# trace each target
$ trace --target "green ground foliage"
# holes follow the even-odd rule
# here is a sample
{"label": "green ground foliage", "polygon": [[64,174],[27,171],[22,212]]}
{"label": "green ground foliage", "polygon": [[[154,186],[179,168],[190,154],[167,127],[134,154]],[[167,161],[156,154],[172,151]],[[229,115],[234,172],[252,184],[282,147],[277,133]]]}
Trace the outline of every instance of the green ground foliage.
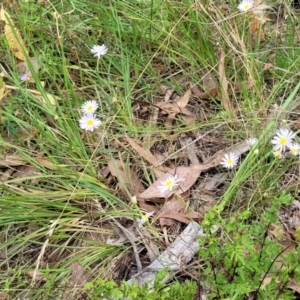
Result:
{"label": "green ground foliage", "polygon": [[[238,10],[239,1],[159,0],[2,0],[0,19],[0,299],[201,299],[272,299],[296,299],[300,290],[299,247],[299,138],[299,99],[300,39],[298,1],[255,0],[253,8],[245,12]],[[205,235],[199,239],[199,247],[194,256],[174,271],[167,268],[159,271],[152,286],[130,285],[127,281],[147,266],[173,243],[192,219],[202,225]],[[84,120],[82,105],[89,100],[95,100],[98,106],[94,114],[102,124],[86,131],[78,122]],[[96,45],[105,45],[108,51],[98,59],[90,50]],[[251,146],[246,141],[250,138],[258,139]],[[132,234],[130,239],[121,231],[126,229]],[[226,154],[238,162],[229,163]],[[276,143],[282,151],[274,154]],[[285,140],[285,132],[293,136]]]}

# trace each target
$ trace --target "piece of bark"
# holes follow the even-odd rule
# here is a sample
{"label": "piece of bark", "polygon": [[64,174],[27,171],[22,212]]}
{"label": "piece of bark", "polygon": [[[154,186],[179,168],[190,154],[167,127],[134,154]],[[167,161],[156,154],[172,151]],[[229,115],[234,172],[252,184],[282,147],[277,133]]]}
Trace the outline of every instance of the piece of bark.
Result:
{"label": "piece of bark", "polygon": [[137,274],[131,279],[126,282],[130,284],[137,283],[138,285],[147,284],[150,288],[153,286],[157,272],[164,269],[168,269],[169,271],[173,271],[178,270],[187,265],[187,264],[197,252],[199,247],[198,238],[200,236],[204,236],[203,228],[197,223],[192,221],[185,229],[175,240],[160,256],[141,272]]}

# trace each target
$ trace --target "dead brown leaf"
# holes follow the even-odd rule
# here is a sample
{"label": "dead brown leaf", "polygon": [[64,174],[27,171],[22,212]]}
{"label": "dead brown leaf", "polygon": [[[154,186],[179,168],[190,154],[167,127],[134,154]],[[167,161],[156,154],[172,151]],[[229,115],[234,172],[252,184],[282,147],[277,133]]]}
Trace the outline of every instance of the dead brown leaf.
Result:
{"label": "dead brown leaf", "polygon": [[163,113],[168,114],[176,114],[180,113],[186,115],[192,116],[194,114],[191,112],[187,109],[183,107],[184,108],[180,108],[177,104],[178,103],[172,103],[160,102],[156,104],[163,112]]}
{"label": "dead brown leaf", "polygon": [[300,294],[300,284],[295,282],[290,282],[292,283],[288,283],[287,286],[289,288]]}
{"label": "dead brown leaf", "polygon": [[134,195],[136,195],[144,191],[145,189],[141,183],[140,180],[133,170],[132,170],[128,167],[126,167],[122,161],[113,159],[108,162],[108,166],[111,173],[114,176],[118,179],[120,189],[121,189],[124,194],[125,195],[129,194],[126,192],[128,191],[131,193],[130,198]]}
{"label": "dead brown leaf", "polygon": [[83,287],[84,283],[86,282],[86,278],[84,274],[84,269],[80,264],[79,262],[75,262],[73,263],[72,264],[72,273],[71,278],[69,284],[69,286],[76,287]]}
{"label": "dead brown leaf", "polygon": [[204,91],[201,91],[199,87],[195,85],[191,87],[191,90],[194,95],[202,99],[208,99],[212,97],[215,98],[219,93],[219,87],[216,79],[212,71],[207,72],[205,75],[202,79],[202,87]]}
{"label": "dead brown leaf", "polygon": [[[189,224],[189,220],[181,213],[184,211],[185,204],[188,199],[189,195],[189,192],[186,192],[179,197],[178,195],[174,195],[166,202],[165,203],[161,210],[158,214],[157,217],[159,220],[161,227],[170,227],[178,223],[178,221],[186,224],[188,222]],[[175,214],[177,218],[173,219],[171,216],[171,212]]]}
{"label": "dead brown leaf", "polygon": [[38,99],[38,100],[44,104],[48,104],[49,103],[54,106],[56,106],[58,100],[61,100],[61,98],[51,94],[47,93],[43,94],[45,95],[41,94],[33,94],[34,97]]}
{"label": "dead brown leaf", "polygon": [[274,68],[273,64],[270,63],[266,63],[263,68],[263,71],[266,71]]}
{"label": "dead brown leaf", "polygon": [[149,188],[139,195],[141,197],[147,199],[164,197],[167,198],[172,195],[172,192],[166,191],[165,193],[161,193],[159,189],[163,181],[164,181],[170,177],[175,175],[179,178],[180,182],[178,188],[176,189],[176,193],[181,194],[188,190],[197,180],[201,172],[201,168],[198,166],[193,166],[187,167],[181,166],[171,170],[164,174],[153,183]]}
{"label": "dead brown leaf", "polygon": [[252,33],[256,36],[259,34],[259,38],[260,42],[264,42],[266,40],[265,35],[262,29],[262,23],[261,19],[254,18],[251,23],[250,25],[250,29]]}
{"label": "dead brown leaf", "polygon": [[145,149],[140,146],[132,139],[127,136],[125,136],[126,139],[134,150],[138,152],[138,154],[142,157],[152,165],[156,165],[158,163],[156,159],[153,155],[149,150]]}
{"label": "dead brown leaf", "polygon": [[185,124],[191,125],[195,123],[196,117],[194,114],[193,115],[189,116],[191,115],[182,115],[181,118],[187,123]]}
{"label": "dead brown leaf", "polygon": [[191,88],[189,88],[186,92],[176,103],[178,106],[178,107],[182,108],[186,107],[186,106],[188,103],[190,99],[191,95]]}
{"label": "dead brown leaf", "polygon": [[[190,111],[184,107],[180,107],[178,106],[178,102],[176,103],[172,103],[160,102],[155,105],[157,106],[162,110],[162,114],[168,114],[167,118],[165,122],[165,126],[169,129],[172,125],[175,119],[177,114],[182,114],[182,118],[189,124],[191,124],[194,122],[195,118],[194,114]],[[190,93],[191,92],[189,92],[186,97],[181,103],[180,105],[184,105],[184,101],[186,101],[187,97]],[[181,97],[179,100],[180,101]]]}
{"label": "dead brown leaf", "polygon": [[171,128],[176,117],[176,114],[178,113],[169,113],[167,117],[165,123],[166,128]]}
{"label": "dead brown leaf", "polygon": [[164,93],[165,95],[164,102],[168,102],[169,101],[171,97],[174,92],[174,89],[166,85],[162,84],[160,87],[160,88],[163,94]]}
{"label": "dead brown leaf", "polygon": [[181,166],[174,169],[170,169],[166,172],[160,177],[150,186],[142,193],[139,196],[146,199],[159,198],[163,197],[166,198],[170,197],[174,193],[167,191],[164,193],[160,192],[159,188],[164,181],[170,177],[175,175],[179,178],[180,182],[176,190],[175,189],[176,194],[181,194],[188,190],[195,183],[199,176],[202,171],[206,171],[214,167],[218,166],[224,157],[227,152],[234,152],[239,154],[239,155],[249,150],[250,146],[246,142],[242,142],[235,145],[231,147],[225,151],[221,151],[215,154],[208,162],[197,165],[187,166],[189,167]]}
{"label": "dead brown leaf", "polygon": [[188,192],[183,195],[182,194],[182,198],[178,197],[178,195],[175,195],[165,203],[163,207],[157,216],[158,219],[159,217],[160,224],[162,227],[167,226],[172,226],[174,223],[174,221],[178,221],[182,223],[189,224],[192,219],[194,219],[198,220],[202,219],[202,215],[199,213],[194,211],[190,208],[187,208],[187,205],[185,200],[187,200],[189,196]]}
{"label": "dead brown leaf", "polygon": [[149,151],[151,150],[145,149],[143,148],[139,145],[132,139],[127,136],[125,136],[126,139],[131,146],[136,152],[154,167],[154,168],[153,170],[157,177],[161,176],[163,173],[163,172],[160,167],[155,167],[153,166],[156,166],[161,162],[156,160],[158,159]]}
{"label": "dead brown leaf", "polygon": [[9,14],[2,7],[0,11],[0,20],[4,21],[5,22],[4,31],[5,37],[9,46],[9,47],[12,52],[14,56],[21,60],[25,61],[28,56],[28,51],[24,41],[18,29],[15,27],[13,22]]}
{"label": "dead brown leaf", "polygon": [[73,262],[72,265],[72,272],[71,277],[68,284],[68,288],[65,292],[63,296],[63,300],[72,299],[86,299],[85,296],[87,296],[85,291],[82,290],[83,287],[87,280],[85,274],[84,268],[81,266],[79,262]]}
{"label": "dead brown leaf", "polygon": [[35,277],[35,280],[45,282],[48,280],[44,277],[44,273],[43,273],[40,271],[34,272],[36,271],[29,271],[31,272],[27,272],[26,275],[30,276],[31,278]]}
{"label": "dead brown leaf", "polygon": [[[124,165],[124,163],[118,160],[110,160],[108,163],[108,167],[112,175],[118,179],[118,185],[124,195],[128,197],[130,201],[133,195],[137,195],[144,191],[145,189],[140,180],[134,171]],[[153,205],[147,204],[145,200],[138,197],[137,201],[138,200],[140,208],[148,212],[155,211],[153,212],[158,212],[158,208]],[[128,195],[128,190],[131,195]]]}
{"label": "dead brown leaf", "polygon": [[224,107],[229,116],[236,117],[236,115],[234,111],[233,106],[229,98],[228,89],[228,83],[225,72],[225,53],[222,49],[221,51],[219,63],[218,70],[220,78],[220,83],[222,87],[221,93],[222,97],[221,99]]}
{"label": "dead brown leaf", "polygon": [[57,168],[52,162],[47,159],[43,158],[36,158],[36,162],[37,162],[42,166],[50,170],[57,170]]}
{"label": "dead brown leaf", "polygon": [[7,293],[1,292],[0,293],[0,300],[7,300],[11,299],[9,295]]}
{"label": "dead brown leaf", "polygon": [[17,155],[10,155],[6,156],[4,157],[6,158],[0,159],[0,168],[3,167],[19,166],[26,165],[26,163],[23,158]]}
{"label": "dead brown leaf", "polygon": [[36,168],[36,167],[28,165],[23,165],[25,166],[20,166],[17,171],[15,175],[17,179],[18,178],[24,178],[28,177],[32,175],[36,175],[38,172]]}

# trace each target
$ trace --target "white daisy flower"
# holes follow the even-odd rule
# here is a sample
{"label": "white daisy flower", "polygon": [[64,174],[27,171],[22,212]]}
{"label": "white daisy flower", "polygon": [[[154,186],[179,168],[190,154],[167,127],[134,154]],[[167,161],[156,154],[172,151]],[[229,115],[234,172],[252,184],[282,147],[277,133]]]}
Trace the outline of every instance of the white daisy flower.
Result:
{"label": "white daisy flower", "polygon": [[256,138],[250,138],[246,140],[247,144],[252,147],[253,146],[258,142],[258,139]]}
{"label": "white daisy flower", "polygon": [[228,169],[232,168],[237,165],[238,159],[239,161],[239,156],[237,154],[233,153],[228,153],[230,154],[225,154],[225,156],[220,163],[224,168],[228,168]]}
{"label": "white daisy flower", "polygon": [[149,217],[150,217],[155,213],[153,212],[150,212],[146,213],[139,219],[137,221],[139,227],[143,226],[147,221],[148,223]]}
{"label": "white daisy flower", "polygon": [[168,191],[172,191],[175,186],[179,186],[178,185],[181,180],[175,175],[176,176],[171,176],[164,181],[160,183],[163,184],[157,188],[159,189],[159,190],[162,195]]}
{"label": "white daisy flower", "polygon": [[293,143],[290,148],[289,147],[291,153],[296,156],[296,155],[300,154],[300,145],[296,143]]}
{"label": "white daisy flower", "polygon": [[90,50],[92,54],[99,59],[101,56],[106,54],[108,50],[108,49],[104,44],[102,45],[95,45],[90,49],[92,50]]}
{"label": "white daisy flower", "polygon": [[273,153],[274,157],[279,159],[283,158],[282,152],[279,150],[275,150]]}
{"label": "white daisy flower", "polygon": [[80,128],[88,131],[92,131],[100,126],[102,122],[93,114],[92,113],[86,114],[84,116],[83,115],[79,121],[79,124]]}
{"label": "white daisy flower", "polygon": [[91,113],[95,113],[95,111],[96,111],[98,107],[98,102],[97,104],[96,100],[89,100],[85,102],[81,107],[81,111],[85,114]]}
{"label": "white daisy flower", "polygon": [[276,152],[276,150],[281,150],[279,151],[283,152],[286,150],[286,146],[287,148],[291,148],[293,140],[296,134],[290,130],[286,128],[280,128],[276,133],[275,137],[273,138],[271,142],[273,144],[273,148]]}
{"label": "white daisy flower", "polygon": [[246,12],[252,8],[253,8],[254,4],[254,1],[252,0],[244,0],[236,7],[242,12]]}

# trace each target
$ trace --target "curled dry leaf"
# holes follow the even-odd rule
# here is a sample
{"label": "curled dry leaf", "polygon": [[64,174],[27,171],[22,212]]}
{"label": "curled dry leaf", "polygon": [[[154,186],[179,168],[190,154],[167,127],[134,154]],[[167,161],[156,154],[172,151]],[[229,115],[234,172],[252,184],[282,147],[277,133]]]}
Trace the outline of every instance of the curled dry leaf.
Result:
{"label": "curled dry leaf", "polygon": [[160,88],[165,95],[164,101],[167,102],[169,101],[173,93],[174,93],[174,89],[173,89],[170,87],[162,84],[160,87]]}
{"label": "curled dry leaf", "polygon": [[180,108],[182,108],[186,107],[186,106],[188,103],[190,99],[191,95],[191,88],[189,88],[186,92],[176,103]]}
{"label": "curled dry leaf", "polygon": [[140,156],[142,157],[152,165],[155,165],[159,163],[153,155],[148,149],[145,149],[140,146],[132,139],[127,136],[126,135],[126,139],[135,151],[137,151]]}
{"label": "curled dry leaf", "polygon": [[5,22],[4,31],[5,37],[9,46],[9,47],[12,52],[14,56],[21,60],[25,61],[28,56],[28,51],[24,41],[18,29],[15,27],[13,22],[9,14],[2,7],[0,11],[0,20],[4,21]]}
{"label": "curled dry leaf", "polygon": [[150,152],[150,150],[143,148],[139,145],[132,139],[127,136],[125,136],[126,139],[133,149],[142,157],[148,162],[155,168],[153,170],[155,174],[157,177],[162,176],[163,172],[162,168],[160,167],[155,167],[153,166],[155,166],[159,165],[160,161],[158,161],[156,157]]}

